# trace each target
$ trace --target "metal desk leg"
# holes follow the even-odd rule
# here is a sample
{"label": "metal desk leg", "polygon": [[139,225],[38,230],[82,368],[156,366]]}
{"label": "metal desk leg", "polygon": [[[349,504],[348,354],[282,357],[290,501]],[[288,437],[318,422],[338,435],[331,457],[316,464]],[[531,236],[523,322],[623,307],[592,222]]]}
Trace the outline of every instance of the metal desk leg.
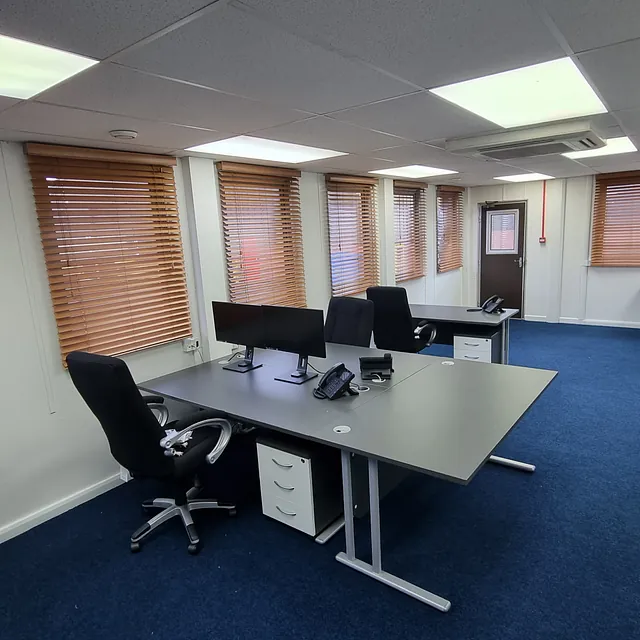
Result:
{"label": "metal desk leg", "polygon": [[503,466],[509,467],[518,470],[532,473],[536,469],[535,465],[514,460],[493,455],[491,455],[487,461]]}
{"label": "metal desk leg", "polygon": [[372,556],[372,565],[355,558],[354,521],[350,453],[342,450],[342,467],[346,546],[346,552],[339,553],[335,558],[340,562],[360,572],[410,596],[443,612],[447,612],[452,605],[449,601],[382,570],[380,530],[378,470],[377,460],[368,458]]}
{"label": "metal desk leg", "polygon": [[510,319],[506,319],[502,324],[501,339],[502,337],[501,352],[501,364],[509,364],[509,354],[510,332]]}

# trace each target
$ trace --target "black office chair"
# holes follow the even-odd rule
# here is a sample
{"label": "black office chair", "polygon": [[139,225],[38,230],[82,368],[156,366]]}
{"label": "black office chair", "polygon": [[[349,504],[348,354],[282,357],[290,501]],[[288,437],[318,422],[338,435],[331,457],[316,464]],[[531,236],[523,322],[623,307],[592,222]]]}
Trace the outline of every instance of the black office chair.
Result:
{"label": "black office chair", "polygon": [[374,320],[374,306],[371,301],[363,299],[347,297],[334,297],[330,299],[325,325],[325,342],[365,347],[370,346]]}
{"label": "black office chair", "polygon": [[403,287],[377,286],[367,288],[367,298],[374,303],[374,341],[377,348],[412,353],[416,353],[432,345],[436,337],[436,327],[425,320],[413,320],[411,313],[406,292]]}
{"label": "black office chair", "polygon": [[[196,498],[202,488],[195,472],[206,462],[212,464],[221,456],[231,437],[232,426],[220,412],[202,410],[189,415],[169,426],[178,432],[169,439],[164,430],[169,414],[162,397],[141,395],[126,365],[121,359],[76,351],[69,354],[66,359],[71,378],[76,388],[100,423],[108,440],[113,457],[136,478],[152,478],[170,481],[173,486],[174,498],[159,498],[145,501],[142,506],[146,509],[158,508],[163,510],[139,528],[131,537],[131,551],[139,551],[141,541],[160,525],[175,516],[180,516],[189,538],[189,553],[196,554],[200,548],[200,541],[190,512],[200,509],[225,509],[231,515],[235,515],[235,505],[221,504],[216,501]],[[195,431],[185,447],[178,442],[190,431]]]}

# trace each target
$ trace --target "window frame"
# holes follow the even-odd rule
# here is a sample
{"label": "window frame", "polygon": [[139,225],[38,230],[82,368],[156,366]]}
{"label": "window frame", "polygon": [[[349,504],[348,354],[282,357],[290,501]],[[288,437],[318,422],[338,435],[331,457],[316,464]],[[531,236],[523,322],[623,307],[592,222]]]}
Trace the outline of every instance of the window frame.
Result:
{"label": "window frame", "polygon": [[[399,181],[395,180],[393,187],[394,239],[395,283],[405,282],[426,276],[427,245],[426,232],[426,194],[427,184]],[[401,219],[398,199],[404,196],[413,198],[412,211],[407,215],[410,219],[409,226],[408,239],[400,246],[399,232],[401,224],[406,221]],[[399,260],[399,254],[406,248],[409,255],[403,260]],[[399,273],[399,266],[404,263],[409,264],[409,268]]]}
{"label": "window frame", "polygon": [[[332,296],[345,296],[362,294],[368,287],[378,285],[380,280],[379,255],[378,256],[377,193],[378,179],[358,176],[330,174],[325,176],[326,208],[326,218],[328,241],[329,271]],[[340,212],[341,207],[345,210],[349,207],[355,207],[352,214],[355,219],[349,226],[340,227],[340,216],[350,212]],[[338,250],[342,242],[348,247],[347,251]],[[341,238],[344,230],[344,240]],[[356,197],[350,198],[351,193]],[[341,254],[347,254],[346,258]]]}
{"label": "window frame", "polygon": [[[436,194],[436,220],[437,272],[443,273],[463,268],[464,252],[463,238],[464,226],[465,189],[460,187],[442,185],[437,187]],[[457,204],[446,209],[441,209],[441,199],[455,200]],[[444,219],[444,212],[455,210],[456,219]]]}

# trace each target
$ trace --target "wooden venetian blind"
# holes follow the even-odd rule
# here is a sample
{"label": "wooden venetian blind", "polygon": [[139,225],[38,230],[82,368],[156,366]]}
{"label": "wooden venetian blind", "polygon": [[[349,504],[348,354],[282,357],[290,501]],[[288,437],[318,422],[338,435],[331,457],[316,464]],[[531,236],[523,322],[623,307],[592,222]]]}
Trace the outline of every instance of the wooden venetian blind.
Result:
{"label": "wooden venetian blind", "polygon": [[305,307],[306,303],[299,189],[299,171],[287,169],[226,162],[220,162],[218,166],[218,172],[225,246],[229,297],[232,302]]}
{"label": "wooden venetian blind", "polygon": [[463,227],[463,199],[464,189],[453,186],[438,186],[437,191],[437,270],[440,273],[457,269],[462,267],[463,251],[462,241]]}
{"label": "wooden venetian blind", "polygon": [[332,294],[337,297],[364,292],[367,287],[377,285],[379,281],[378,250],[377,245],[376,179],[356,176],[326,175],[327,206]]}
{"label": "wooden venetian blind", "polygon": [[396,282],[401,282],[425,276],[426,250],[426,221],[425,186],[410,182],[394,181],[394,213],[395,235],[395,266]]}
{"label": "wooden venetian blind", "polygon": [[26,148],[53,306],[63,360],[70,351],[82,350],[105,355],[118,355],[191,336],[191,325],[173,170],[175,158],[160,156],[28,143]]}
{"label": "wooden venetian blind", "polygon": [[591,266],[636,267],[640,267],[640,172],[622,172],[624,173],[600,174],[596,178],[592,232]]}

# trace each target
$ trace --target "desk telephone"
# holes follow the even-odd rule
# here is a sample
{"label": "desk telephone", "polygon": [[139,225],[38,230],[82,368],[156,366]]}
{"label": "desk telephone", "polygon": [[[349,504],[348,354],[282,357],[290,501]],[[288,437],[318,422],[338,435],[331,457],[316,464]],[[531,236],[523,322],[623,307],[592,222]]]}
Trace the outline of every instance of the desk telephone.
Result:
{"label": "desk telephone", "polygon": [[350,384],[355,376],[351,371],[347,369],[343,363],[338,363],[329,369],[322,377],[313,393],[316,398],[333,400],[340,397],[346,393],[353,395],[358,395],[358,391],[351,389]]}
{"label": "desk telephone", "polygon": [[469,312],[477,312],[482,311],[487,313],[498,314],[502,313],[503,311],[502,305],[505,300],[497,295],[492,295],[482,304],[480,308],[476,308],[468,309]]}

